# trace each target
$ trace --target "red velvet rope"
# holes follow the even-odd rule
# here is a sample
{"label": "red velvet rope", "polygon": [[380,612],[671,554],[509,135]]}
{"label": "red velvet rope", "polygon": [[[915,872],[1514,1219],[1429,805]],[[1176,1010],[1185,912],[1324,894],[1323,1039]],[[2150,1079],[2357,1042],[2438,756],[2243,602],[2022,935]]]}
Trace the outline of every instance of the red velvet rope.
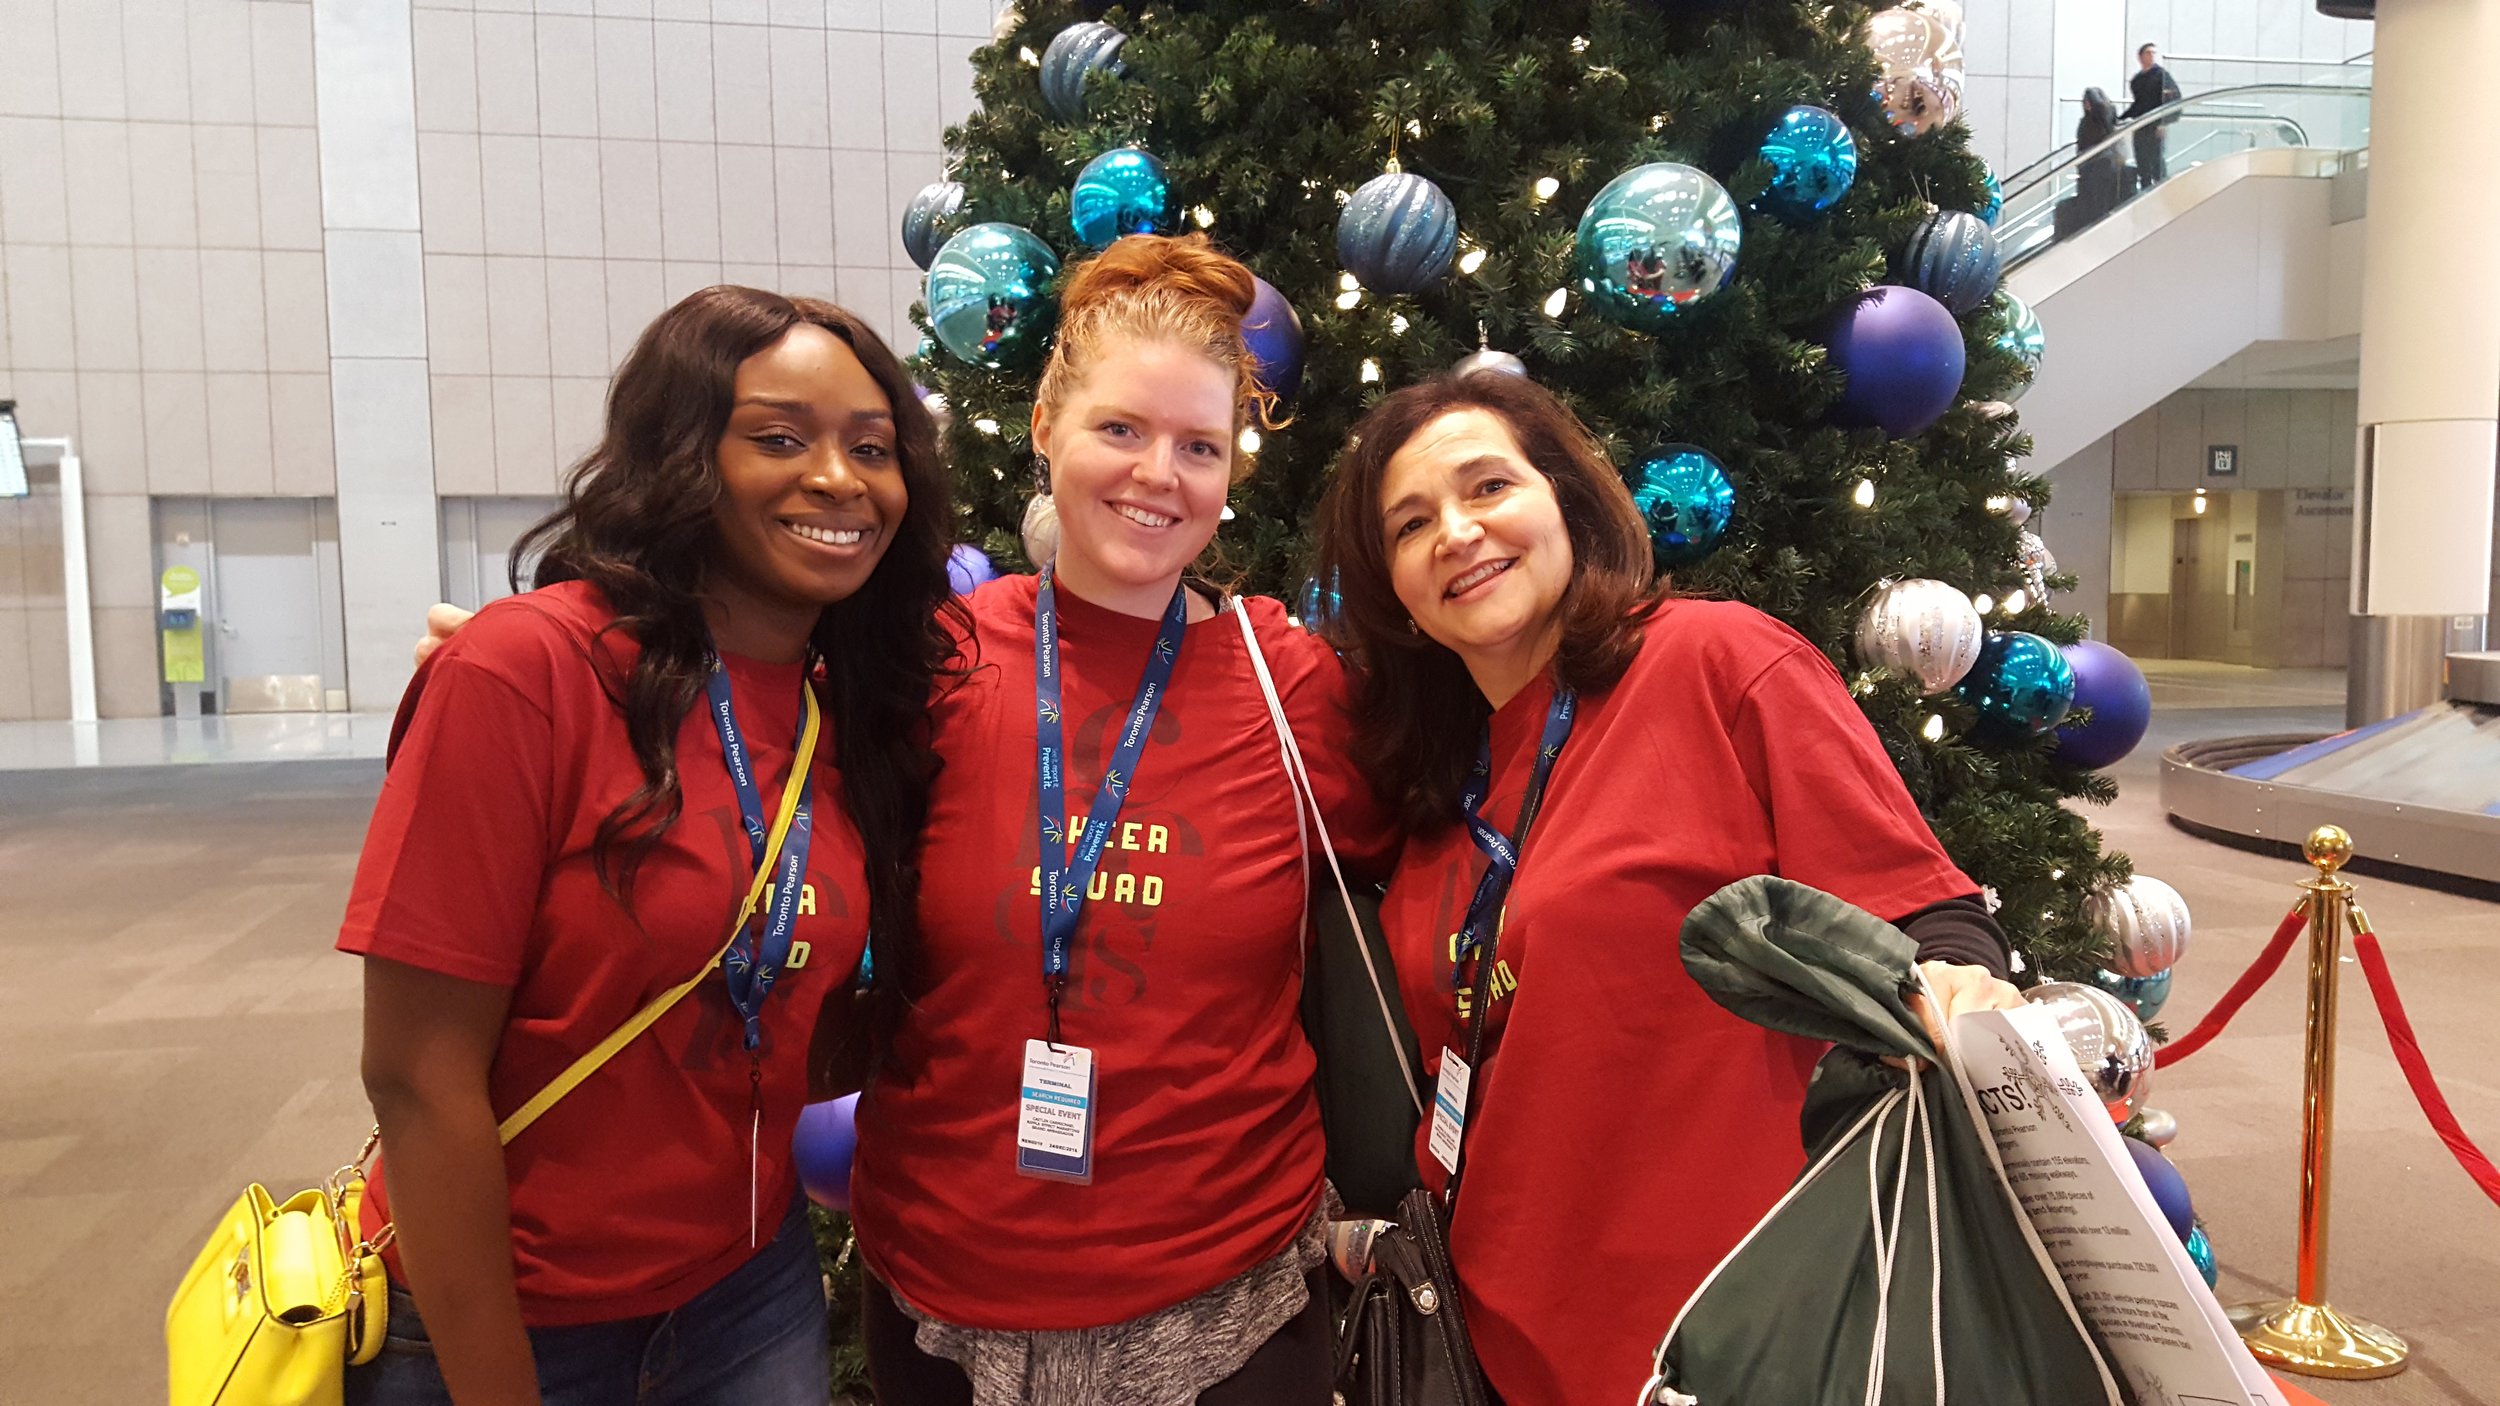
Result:
{"label": "red velvet rope", "polygon": [[2397,991],[2377,937],[2356,906],[2353,946],[2358,962],[2364,972],[2396,1058],[2423,1112],[2463,1169],[2493,1202],[2500,1203],[2500,1172],[2467,1136],[2437,1085],[2424,1058]]}
{"label": "red velvet rope", "polygon": [[2157,1054],[2157,1067],[2166,1067],[2197,1052],[2218,1035],[2253,994],[2271,978],[2306,925],[2308,900],[2304,898],[2290,911],[2260,954],[2195,1028],[2160,1048]]}

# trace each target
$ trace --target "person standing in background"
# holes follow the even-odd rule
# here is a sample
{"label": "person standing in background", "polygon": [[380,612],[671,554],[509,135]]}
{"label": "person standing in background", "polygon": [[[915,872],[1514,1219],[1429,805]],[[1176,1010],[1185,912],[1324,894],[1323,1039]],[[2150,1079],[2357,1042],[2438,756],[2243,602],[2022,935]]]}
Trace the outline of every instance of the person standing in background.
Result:
{"label": "person standing in background", "polygon": [[[2168,72],[2159,64],[2156,44],[2147,42],[2138,49],[2139,70],[2130,81],[2131,103],[2121,116],[2125,121],[2136,122],[2166,105],[2180,101],[2182,93]],[[2165,118],[2160,123],[2140,122],[2133,134],[2137,190],[2147,190],[2166,177],[2164,128],[2175,118]]]}

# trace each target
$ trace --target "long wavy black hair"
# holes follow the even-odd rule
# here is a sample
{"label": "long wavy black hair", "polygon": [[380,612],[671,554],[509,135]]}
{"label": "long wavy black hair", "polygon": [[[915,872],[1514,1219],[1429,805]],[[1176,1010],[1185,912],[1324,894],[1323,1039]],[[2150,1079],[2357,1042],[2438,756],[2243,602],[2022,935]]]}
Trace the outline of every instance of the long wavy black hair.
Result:
{"label": "long wavy black hair", "polygon": [[[713,517],[723,489],[715,453],[731,417],[737,368],[802,323],[820,327],[846,343],[889,399],[908,502],[883,556],[857,593],[822,610],[812,634],[843,801],[865,847],[872,957],[881,990],[907,990],[916,945],[917,847],[935,767],[926,740],[931,686],[954,653],[949,621],[963,618],[946,572],[955,512],[934,426],[899,359],[857,315],[827,302],[725,284],[690,294],[646,327],[609,387],[603,439],[568,473],[564,505],[528,531],[513,550],[515,590],[577,579],[598,588],[616,614],[610,629],[628,634],[640,647],[630,671],[600,670],[625,725],[644,783],[600,823],[593,846],[602,882],[622,896],[637,867],[681,815],[676,741],[682,722],[703,694],[709,644],[699,593],[721,549]],[[519,578],[535,556],[534,584]]]}

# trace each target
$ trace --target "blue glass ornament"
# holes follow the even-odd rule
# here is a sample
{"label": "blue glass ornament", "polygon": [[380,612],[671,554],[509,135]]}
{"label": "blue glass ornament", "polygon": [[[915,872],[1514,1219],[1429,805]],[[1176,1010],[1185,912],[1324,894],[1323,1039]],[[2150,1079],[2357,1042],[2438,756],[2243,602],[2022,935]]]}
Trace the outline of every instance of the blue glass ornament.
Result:
{"label": "blue glass ornament", "polygon": [[2061,721],[2072,705],[2075,683],[2073,672],[2060,648],[2042,637],[2022,632],[1991,632],[1982,647],[1979,660],[1955,689],[1979,714],[1979,729],[2002,736],[2027,737],[2044,732]]}
{"label": "blue glass ornament", "polygon": [[1831,364],[1849,377],[1842,396],[1829,412],[1835,423],[1852,427],[1878,426],[1897,439],[1917,434],[1935,422],[1954,402],[1966,371],[1966,351],[1961,327],[1943,305],[1915,289],[1882,285],[1852,300],[1835,315],[1824,337]]}
{"label": "blue glass ornament", "polygon": [[855,1094],[804,1106],[794,1127],[792,1153],[802,1186],[813,1203],[846,1212],[850,1202],[850,1176],[856,1148],[855,1112],[859,1096]]}
{"label": "blue glass ornament", "polygon": [[1337,574],[1333,569],[1325,589],[1317,577],[1306,577],[1301,589],[1299,601],[1299,617],[1305,630],[1317,632],[1333,620],[1342,608],[1342,597]]}
{"label": "blue glass ornament", "polygon": [[2206,1230],[2201,1223],[2192,1228],[2185,1242],[2186,1251],[2209,1289],[2216,1286],[2218,1279],[2218,1265]]}
{"label": "blue glass ornament", "polygon": [[997,578],[999,573],[990,558],[977,547],[967,543],[957,545],[950,550],[947,567],[950,584],[956,594],[969,594],[981,585]]}
{"label": "blue glass ornament", "polygon": [[1126,71],[1118,56],[1128,36],[1108,24],[1086,21],[1070,25],[1051,40],[1043,56],[1039,76],[1041,92],[1048,107],[1064,121],[1075,122],[1083,116],[1085,79],[1096,69],[1118,76]]}
{"label": "blue glass ornament", "polygon": [[1995,239],[1984,222],[1976,215],[1956,211],[1931,214],[1917,227],[1903,251],[1898,267],[1904,282],[1935,298],[1958,317],[1979,308],[1997,289],[2003,268]]}
{"label": "blue glass ornament", "polygon": [[1388,296],[1417,292],[1438,282],[1447,272],[1455,256],[1459,230],[1455,207],[1435,183],[1419,175],[1392,171],[1373,178],[1356,190],[1341,214],[1336,234],[1340,263],[1366,287]]}
{"label": "blue glass ornament", "polygon": [[1630,476],[1634,502],[1646,521],[1657,564],[1662,570],[1699,561],[1720,544],[1732,519],[1736,490],[1722,464],[1707,451],[1687,443],[1669,443],[1644,456]]}
{"label": "blue glass ornament", "polygon": [[2100,641],[2086,640],[2064,648],[2077,680],[2075,706],[2091,710],[2088,723],[2067,722],[2058,728],[2059,760],[2088,769],[2106,768],[2129,754],[2148,731],[2152,702],[2149,685],[2140,669],[2120,651]]}
{"label": "blue glass ornament", "polygon": [[1254,277],[1256,290],[1250,310],[1244,315],[1241,326],[1244,341],[1254,361],[1260,385],[1283,400],[1291,400],[1299,390],[1305,359],[1305,335],[1297,313],[1286,298],[1268,282]]}
{"label": "blue glass ornament", "polygon": [[1999,178],[1992,169],[1985,169],[1984,173],[1985,201],[1976,212],[1980,219],[1992,228],[1997,224],[2003,205],[2003,189]]}
{"label": "blue glass ornament", "polygon": [[907,252],[917,267],[926,270],[945,241],[952,233],[965,203],[966,191],[960,182],[945,180],[925,185],[907,205],[901,224],[901,237]]}
{"label": "blue glass ornament", "polygon": [[1830,209],[1846,195],[1853,185],[1858,159],[1855,139],[1844,121],[1830,110],[1810,105],[1791,106],[1778,120],[1759,148],[1759,155],[1775,169],[1774,179],[1755,204],[1788,221],[1803,221]]}
{"label": "blue glass ornament", "polygon": [[1651,332],[1663,330],[1681,310],[1709,296],[1731,281],[1742,239],[1737,209],[1725,190],[1705,172],[1678,163],[1662,162],[1639,166],[1614,178],[1592,200],[1577,225],[1574,274],[1598,313],[1624,326]]}
{"label": "blue glass ornament", "polygon": [[2148,977],[2131,977],[2103,969],[2094,973],[2093,984],[2128,1004],[2140,1021],[2149,1022],[2157,1016],[2169,997],[2172,981],[2172,971],[2167,969]]}
{"label": "blue glass ornament", "polygon": [[1056,319],[1056,303],[1043,290],[1059,270],[1059,259],[1041,239],[1019,226],[993,222],[973,225],[949,239],[933,261],[926,278],[925,301],[932,328],[940,343],[961,360],[990,369],[1027,365],[1038,358]]}
{"label": "blue glass ornament", "polygon": [[1121,147],[1096,156],[1081,169],[1071,193],[1070,218],[1074,234],[1089,247],[1102,248],[1123,235],[1167,232],[1167,212],[1170,202],[1170,182],[1162,161],[1137,147]]}
{"label": "blue glass ornament", "polygon": [[2184,1243],[2195,1229],[2192,1204],[2186,1182],[2175,1166],[2157,1149],[2138,1139],[2124,1138],[2131,1158],[2166,1221]]}
{"label": "blue glass ornament", "polygon": [[2044,331],[2037,317],[2025,302],[2009,291],[2000,290],[1993,299],[1993,311],[1998,330],[1992,341],[1997,347],[2013,354],[2024,366],[2027,374],[2001,397],[2009,403],[2019,399],[2035,379],[2045,353]]}

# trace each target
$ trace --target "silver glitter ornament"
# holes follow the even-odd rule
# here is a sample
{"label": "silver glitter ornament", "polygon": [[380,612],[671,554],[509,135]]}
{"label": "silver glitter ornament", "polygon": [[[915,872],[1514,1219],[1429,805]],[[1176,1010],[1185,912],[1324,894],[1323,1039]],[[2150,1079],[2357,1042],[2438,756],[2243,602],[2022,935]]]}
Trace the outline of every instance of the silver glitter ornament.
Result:
{"label": "silver glitter ornament", "polygon": [[2057,564],[2042,537],[2026,528],[2018,534],[2018,562],[2026,578],[2026,585],[2035,601],[2045,599],[2047,591],[2046,579],[2057,572]]}
{"label": "silver glitter ornament", "polygon": [[1968,674],[1978,657],[1987,632],[1969,596],[1948,583],[1925,578],[1891,582],[1879,588],[1860,613],[1855,639],[1857,656],[1863,665],[1890,669],[1917,679],[1924,695],[1942,694]]}
{"label": "silver glitter ornament", "polygon": [[2026,994],[2029,1001],[2050,1011],[2078,1065],[2116,1124],[2131,1119],[2148,1089],[2155,1063],[2154,1045],[2139,1019],[2123,1001],[2096,987],[2074,983],[2043,983]]}
{"label": "silver glitter ornament", "polygon": [[1462,377],[1482,372],[1487,372],[1525,377],[1528,373],[1525,363],[1515,355],[1488,347],[1482,347],[1452,364],[1452,373]]}
{"label": "silver glitter ornament", "polygon": [[1060,524],[1054,501],[1048,492],[1036,493],[1029,501],[1021,523],[1021,541],[1027,558],[1037,569],[1055,558],[1060,542]]}
{"label": "silver glitter ornament", "polygon": [[2183,897],[2166,882],[2138,873],[2120,888],[2088,897],[2084,913],[2094,930],[2108,942],[2110,951],[2104,965],[2111,971],[2127,977],[2150,977],[2170,969],[2182,956],[2192,933],[2191,915]]}

